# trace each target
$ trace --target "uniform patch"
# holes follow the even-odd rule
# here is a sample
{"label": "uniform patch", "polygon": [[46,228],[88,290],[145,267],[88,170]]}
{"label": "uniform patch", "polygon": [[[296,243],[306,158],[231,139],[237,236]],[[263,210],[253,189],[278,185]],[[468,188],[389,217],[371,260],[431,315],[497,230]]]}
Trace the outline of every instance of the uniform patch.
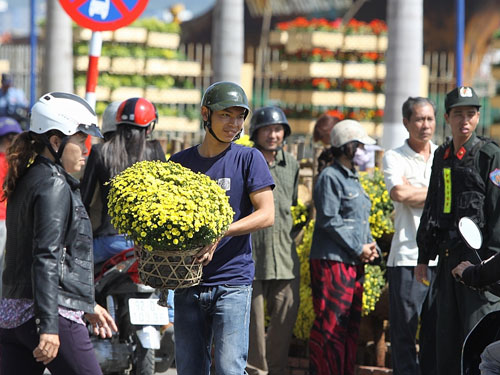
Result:
{"label": "uniform patch", "polygon": [[498,187],[500,187],[500,169],[496,168],[494,171],[490,172],[489,177],[492,182]]}

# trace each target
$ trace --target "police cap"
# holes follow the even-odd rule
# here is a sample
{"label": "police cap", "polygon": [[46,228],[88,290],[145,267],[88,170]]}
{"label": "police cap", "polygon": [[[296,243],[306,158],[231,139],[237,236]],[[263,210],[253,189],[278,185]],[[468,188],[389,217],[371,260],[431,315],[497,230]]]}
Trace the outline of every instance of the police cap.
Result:
{"label": "police cap", "polygon": [[445,100],[445,109],[447,113],[452,108],[460,106],[473,106],[479,109],[481,106],[479,99],[476,93],[472,87],[465,86],[461,86],[454,89],[447,94]]}

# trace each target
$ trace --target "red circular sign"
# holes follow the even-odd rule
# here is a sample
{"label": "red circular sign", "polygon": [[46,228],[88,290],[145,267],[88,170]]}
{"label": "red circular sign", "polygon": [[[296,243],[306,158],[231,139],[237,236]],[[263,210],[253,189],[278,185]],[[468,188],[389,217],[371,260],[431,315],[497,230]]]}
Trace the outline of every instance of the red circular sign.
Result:
{"label": "red circular sign", "polygon": [[60,4],[67,13],[79,26],[88,28],[94,31],[111,31],[130,24],[143,12],[147,5],[148,0],[59,0]]}

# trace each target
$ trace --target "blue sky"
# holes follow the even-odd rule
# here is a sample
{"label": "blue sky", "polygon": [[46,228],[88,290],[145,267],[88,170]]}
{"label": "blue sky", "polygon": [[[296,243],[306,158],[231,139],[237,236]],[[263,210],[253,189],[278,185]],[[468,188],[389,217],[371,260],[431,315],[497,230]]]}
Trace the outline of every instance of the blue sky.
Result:
{"label": "blue sky", "polygon": [[[24,35],[29,34],[30,0],[0,0],[0,33],[8,31],[15,35]],[[183,3],[186,9],[191,12],[196,16],[205,12],[213,6],[215,0],[189,0],[185,1],[173,0],[149,0],[147,7],[141,17],[149,17],[154,16],[161,17],[165,10],[174,4]],[[37,19],[43,19],[45,16],[45,0],[35,0]],[[7,11],[2,11],[5,7],[5,3],[7,3]]]}

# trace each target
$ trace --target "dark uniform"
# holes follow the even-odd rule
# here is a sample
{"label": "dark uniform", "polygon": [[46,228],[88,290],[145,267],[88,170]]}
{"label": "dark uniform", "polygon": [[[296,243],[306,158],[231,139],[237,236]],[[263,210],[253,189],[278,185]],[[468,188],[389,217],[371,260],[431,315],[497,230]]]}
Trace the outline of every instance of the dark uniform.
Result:
{"label": "dark uniform", "polygon": [[[499,299],[488,292],[474,290],[454,280],[450,271],[461,262],[467,260],[475,264],[479,262],[474,252],[468,248],[458,233],[457,224],[461,217],[467,216],[473,219],[481,229],[484,241],[479,253],[483,260],[500,251],[500,147],[489,139],[481,138],[473,133],[459,150],[454,150],[453,141],[446,142],[436,150],[428,192],[417,235],[417,242],[419,250],[418,264],[425,264],[439,255],[436,279],[434,283],[437,295],[437,363],[439,375],[461,374],[460,366],[461,348],[466,335],[483,316],[493,310],[500,308]],[[458,105],[470,106],[469,102]],[[456,96],[453,100],[460,101]],[[454,93],[456,89],[446,96]]]}

